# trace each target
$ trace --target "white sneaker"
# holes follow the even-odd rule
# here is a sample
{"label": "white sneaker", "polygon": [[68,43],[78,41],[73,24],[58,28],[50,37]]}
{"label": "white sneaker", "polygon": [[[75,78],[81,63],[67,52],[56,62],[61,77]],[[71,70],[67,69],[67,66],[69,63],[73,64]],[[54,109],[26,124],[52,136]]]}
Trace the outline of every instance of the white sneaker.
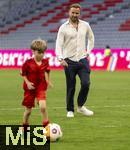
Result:
{"label": "white sneaker", "polygon": [[87,116],[91,116],[95,113],[94,112],[88,109],[84,106],[80,107],[78,107],[77,110],[78,113],[81,113]]}
{"label": "white sneaker", "polygon": [[74,117],[74,112],[72,111],[68,111],[67,114],[68,119],[69,118]]}

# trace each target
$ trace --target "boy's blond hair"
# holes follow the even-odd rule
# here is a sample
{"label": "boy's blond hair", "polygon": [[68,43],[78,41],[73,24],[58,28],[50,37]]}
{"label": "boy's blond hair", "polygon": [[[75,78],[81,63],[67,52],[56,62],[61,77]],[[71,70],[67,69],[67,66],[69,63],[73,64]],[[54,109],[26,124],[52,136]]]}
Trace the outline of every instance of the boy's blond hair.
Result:
{"label": "boy's blond hair", "polygon": [[44,52],[47,48],[47,42],[39,38],[40,39],[33,40],[31,44],[31,49],[35,51],[43,51]]}

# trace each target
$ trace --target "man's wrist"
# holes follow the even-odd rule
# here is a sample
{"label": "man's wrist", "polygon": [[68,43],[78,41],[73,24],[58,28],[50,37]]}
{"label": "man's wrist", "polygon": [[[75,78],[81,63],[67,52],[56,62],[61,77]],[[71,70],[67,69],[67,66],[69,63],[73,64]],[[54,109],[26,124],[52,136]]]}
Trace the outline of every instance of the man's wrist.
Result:
{"label": "man's wrist", "polygon": [[63,59],[61,58],[60,58],[58,59],[60,63]]}
{"label": "man's wrist", "polygon": [[89,56],[88,52],[86,57],[90,57]]}

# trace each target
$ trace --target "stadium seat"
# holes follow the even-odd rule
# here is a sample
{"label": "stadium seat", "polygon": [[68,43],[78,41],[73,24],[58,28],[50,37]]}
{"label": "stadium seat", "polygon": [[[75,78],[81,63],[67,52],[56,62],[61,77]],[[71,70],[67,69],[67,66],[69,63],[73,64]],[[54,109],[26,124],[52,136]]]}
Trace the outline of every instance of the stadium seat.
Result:
{"label": "stadium seat", "polygon": [[[8,8],[8,1],[5,0],[4,5],[0,4],[2,12],[0,15],[0,35],[0,39],[1,43],[9,42],[7,45],[1,44],[1,48],[15,47],[22,48],[27,48],[31,40],[35,38],[40,37],[47,38],[49,49],[54,48],[55,44],[56,35],[60,25],[65,22],[68,17],[68,6],[74,2],[79,2],[82,7],[81,19],[89,22],[90,23],[95,35],[95,47],[99,48],[104,48],[108,43],[112,47],[125,47],[125,48],[130,46],[128,39],[130,39],[130,35],[129,22],[129,17],[128,17],[130,6],[130,1],[128,0],[86,0],[76,0],[78,1],[70,0],[64,0],[60,1],[52,0],[48,1],[38,0],[25,0],[19,1],[15,0],[15,3],[12,3],[10,11],[6,11]],[[20,42],[22,39],[23,43]]]}

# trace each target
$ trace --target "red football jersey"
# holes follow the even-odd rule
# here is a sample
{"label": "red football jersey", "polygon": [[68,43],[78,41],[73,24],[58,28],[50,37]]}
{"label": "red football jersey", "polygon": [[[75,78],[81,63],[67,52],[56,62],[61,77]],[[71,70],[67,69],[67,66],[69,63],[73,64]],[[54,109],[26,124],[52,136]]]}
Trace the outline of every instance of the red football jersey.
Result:
{"label": "red football jersey", "polygon": [[[29,81],[33,83],[34,83],[35,88],[37,88],[39,86],[43,89],[41,90],[46,90],[47,88],[47,84],[45,78],[45,72],[49,72],[50,70],[49,63],[48,59],[44,59],[43,58],[42,63],[43,64],[39,65],[35,62],[34,58],[32,58],[28,60],[23,64],[22,69],[21,75],[24,76],[26,76]],[[28,89],[26,84],[24,81],[23,87],[25,90]]]}

